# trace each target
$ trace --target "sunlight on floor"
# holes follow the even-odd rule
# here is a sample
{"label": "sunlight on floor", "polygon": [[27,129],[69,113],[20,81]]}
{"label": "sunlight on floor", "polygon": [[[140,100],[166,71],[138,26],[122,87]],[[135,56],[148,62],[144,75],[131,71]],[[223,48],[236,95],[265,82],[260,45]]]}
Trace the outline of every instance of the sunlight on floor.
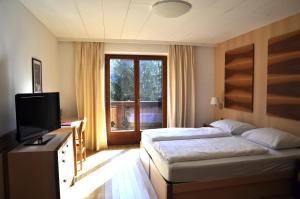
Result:
{"label": "sunlight on floor", "polygon": [[[70,194],[68,198],[86,198],[97,189],[101,188],[103,185],[104,193],[102,194],[106,194],[106,198],[113,198],[114,191],[122,192],[128,195],[136,195],[129,186],[142,186],[137,184],[138,183],[143,185],[146,177],[143,170],[142,172],[139,166],[138,168],[139,160],[139,149],[118,149],[114,150],[105,150],[88,157],[84,165],[84,170],[79,173],[79,177],[75,185],[70,188]],[[119,182],[123,179],[132,178],[133,175],[139,177],[138,181],[129,181],[137,185],[132,185],[125,182]],[[109,188],[114,189],[109,192],[104,190]]]}

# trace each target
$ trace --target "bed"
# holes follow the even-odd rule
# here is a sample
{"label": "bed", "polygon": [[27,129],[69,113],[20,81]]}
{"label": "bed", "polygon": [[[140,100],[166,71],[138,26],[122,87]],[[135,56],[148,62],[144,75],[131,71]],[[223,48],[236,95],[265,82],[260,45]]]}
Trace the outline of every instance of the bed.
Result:
{"label": "bed", "polygon": [[226,132],[221,129],[212,127],[202,127],[200,128],[163,128],[144,130],[142,134],[142,138],[141,139],[146,142],[169,141],[167,140],[181,140],[192,139],[207,138],[224,137],[231,136],[230,132]]}
{"label": "bed", "polygon": [[[230,137],[204,138],[197,138],[182,140],[165,139],[162,141],[154,141],[150,139],[146,139],[142,136],[140,156],[144,167],[156,191],[159,198],[249,198],[292,198],[295,173],[295,163],[296,159],[300,158],[300,149],[296,148],[280,150],[274,150],[257,143],[260,148],[264,149],[263,153],[238,155],[233,157],[221,157],[209,159],[180,159],[168,159],[159,151],[159,147],[167,146],[170,142],[172,147],[177,146],[181,146],[186,141],[189,145],[193,142],[198,142],[203,144],[204,140],[214,139],[219,140],[228,140],[229,142],[242,142],[247,139],[239,135]],[[178,155],[170,150],[173,155]]]}

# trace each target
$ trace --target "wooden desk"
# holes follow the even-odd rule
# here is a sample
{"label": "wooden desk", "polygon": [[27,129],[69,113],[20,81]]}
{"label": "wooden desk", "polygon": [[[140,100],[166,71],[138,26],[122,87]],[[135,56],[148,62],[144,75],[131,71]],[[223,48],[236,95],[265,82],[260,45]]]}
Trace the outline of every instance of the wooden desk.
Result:
{"label": "wooden desk", "polygon": [[78,135],[78,131],[80,126],[81,120],[75,120],[77,121],[72,121],[69,126],[61,126],[61,127],[58,131],[62,133],[67,132],[72,132],[73,136],[73,144],[74,160],[74,175],[76,180],[77,174],[77,159],[76,142],[76,136]]}

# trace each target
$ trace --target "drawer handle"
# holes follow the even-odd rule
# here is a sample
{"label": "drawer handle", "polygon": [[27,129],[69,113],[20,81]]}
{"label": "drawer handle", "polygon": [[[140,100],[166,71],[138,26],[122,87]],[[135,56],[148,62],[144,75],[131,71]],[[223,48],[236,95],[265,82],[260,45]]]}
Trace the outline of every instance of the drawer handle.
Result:
{"label": "drawer handle", "polygon": [[67,161],[63,160],[61,161],[64,163]]}
{"label": "drawer handle", "polygon": [[62,154],[65,154],[65,151],[62,151]]}
{"label": "drawer handle", "polygon": [[65,183],[68,181],[65,179],[62,181]]}
{"label": "drawer handle", "polygon": [[67,147],[69,147],[68,143],[66,146]]}

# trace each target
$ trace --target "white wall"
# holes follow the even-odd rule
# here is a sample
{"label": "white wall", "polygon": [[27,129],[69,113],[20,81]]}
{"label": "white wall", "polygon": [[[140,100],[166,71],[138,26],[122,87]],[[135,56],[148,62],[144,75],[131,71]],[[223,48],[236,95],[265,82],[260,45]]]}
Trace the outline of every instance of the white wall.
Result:
{"label": "white wall", "polygon": [[59,91],[59,72],[57,64],[57,43],[56,39],[35,17],[16,0],[0,0],[0,91],[1,95],[0,100],[0,136],[5,133],[15,128],[14,95],[17,93],[32,92],[32,81],[31,58],[34,57],[42,60],[43,66],[42,65],[43,87],[43,91]]}
{"label": "white wall", "polygon": [[214,94],[214,88],[215,90],[214,83],[215,79],[214,72],[214,47],[197,47],[196,52],[196,69],[195,73],[196,75],[195,81],[196,95],[196,126],[201,127],[204,123],[208,123],[212,122],[214,114],[214,110],[210,103],[210,99]]}
{"label": "white wall", "polygon": [[77,118],[76,100],[75,93],[75,80],[74,59],[74,52],[73,43],[71,42],[59,42],[58,45],[58,63],[60,70],[60,79],[61,85],[60,89],[61,93],[60,93],[61,115],[63,120]]}
{"label": "white wall", "polygon": [[[74,49],[73,42],[58,42],[58,60],[59,60],[58,64],[60,68],[61,94],[60,95],[62,114],[62,119],[64,120],[72,119],[77,117],[76,102],[75,92],[74,65]],[[119,44],[113,43],[105,43],[104,50],[105,54],[140,54],[155,55],[153,54],[160,55],[167,55],[168,51],[168,45],[138,44],[129,44],[123,43]]]}
{"label": "white wall", "polygon": [[104,50],[106,54],[128,54],[147,55],[167,55],[168,53],[168,46],[166,45],[145,44],[136,44],[118,43],[105,43],[105,47]]}
{"label": "white wall", "polygon": [[[195,70],[196,77],[196,126],[202,126],[202,123],[211,122],[213,118],[213,108],[209,104],[210,97],[214,95],[214,48],[210,47],[196,47],[196,72]],[[63,118],[76,118],[76,107],[74,81],[74,57],[73,42],[59,42],[59,64],[63,75],[61,76],[62,80],[61,96],[62,114]],[[126,44],[106,43],[104,50],[106,54],[145,54],[168,55],[168,45],[136,44]]]}
{"label": "white wall", "polygon": [[[15,129],[15,124],[14,95],[17,93],[32,92],[32,81],[31,58],[34,57],[42,60],[43,84],[43,91],[59,91],[59,72],[57,64],[57,43],[56,39],[35,17],[16,0],[0,0],[0,94],[0,137],[7,132]],[[2,157],[0,157],[0,199],[4,197],[2,173]]]}

